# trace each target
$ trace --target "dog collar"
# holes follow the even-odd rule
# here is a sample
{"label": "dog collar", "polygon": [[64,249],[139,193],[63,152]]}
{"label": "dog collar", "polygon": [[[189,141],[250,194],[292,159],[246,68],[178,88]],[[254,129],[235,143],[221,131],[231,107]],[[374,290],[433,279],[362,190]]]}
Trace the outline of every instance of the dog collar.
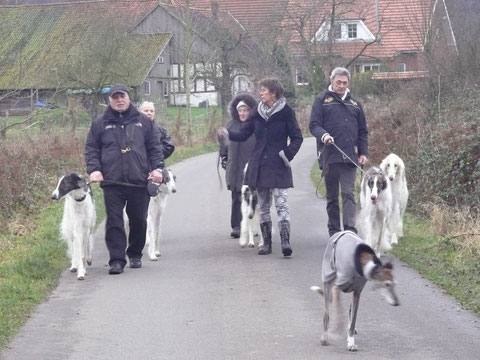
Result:
{"label": "dog collar", "polygon": [[73,198],[76,200],[74,201],[81,202],[86,199],[86,193],[84,196],[79,199]]}

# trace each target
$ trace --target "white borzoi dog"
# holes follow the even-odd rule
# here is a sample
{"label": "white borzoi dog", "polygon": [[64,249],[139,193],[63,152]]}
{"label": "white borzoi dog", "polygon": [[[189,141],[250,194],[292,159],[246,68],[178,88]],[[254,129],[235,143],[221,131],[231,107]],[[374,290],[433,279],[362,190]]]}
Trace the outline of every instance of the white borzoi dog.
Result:
{"label": "white borzoi dog", "polygon": [[241,210],[242,216],[239,243],[241,247],[255,247],[254,237],[257,233],[259,237],[258,247],[263,246],[263,237],[259,229],[258,199],[258,195],[256,189],[252,189],[247,185],[243,185],[241,192]]}
{"label": "white borzoi dog", "polygon": [[329,323],[330,315],[329,310],[330,302],[333,301],[337,312],[337,318],[342,323],[343,315],[340,304],[340,292],[353,292],[353,297],[349,313],[349,323],[347,329],[347,350],[352,351],[357,351],[354,336],[356,332],[355,326],[360,297],[362,291],[367,281],[374,283],[382,289],[382,294],[390,305],[395,306],[400,305],[394,290],[394,283],[391,263],[382,263],[371,247],[365,244],[363,240],[351,231],[343,231],[332,236],[328,243],[323,257],[322,272],[323,289],[314,285],[310,289],[324,296],[324,314],[323,319],[324,331],[321,337],[321,345],[329,345]]}
{"label": "white borzoi dog", "polygon": [[170,169],[163,169],[163,181],[159,188],[159,193],[150,199],[147,220],[147,226],[146,245],[148,245],[148,255],[151,261],[156,261],[160,255],[161,256],[160,250],[161,230],[162,217],[163,217],[167,204],[169,193],[176,193],[176,177]]}
{"label": "white borzoi dog", "polygon": [[50,197],[55,200],[59,200],[65,196],[65,202],[63,216],[60,229],[61,236],[68,246],[68,255],[71,259],[71,263],[70,272],[77,272],[77,280],[84,280],[86,273],[86,264],[91,265],[92,261],[93,241],[93,232],[96,220],[95,206],[90,185],[87,182],[85,178],[75,173],[71,173],[60,178],[56,188]]}
{"label": "white borzoi dog", "polygon": [[392,199],[390,180],[379,166],[372,166],[365,174],[361,182],[360,205],[360,209],[357,215],[356,224],[360,237],[364,239],[367,244],[374,249],[377,256],[391,249],[387,224],[390,215]]}
{"label": "white borzoi dog", "polygon": [[405,173],[405,166],[403,160],[398,156],[392,153],[381,161],[380,167],[386,174],[390,181],[392,196],[391,210],[387,226],[389,227],[390,235],[390,243],[393,245],[398,243],[398,238],[403,236],[403,219],[407,204],[409,195]]}

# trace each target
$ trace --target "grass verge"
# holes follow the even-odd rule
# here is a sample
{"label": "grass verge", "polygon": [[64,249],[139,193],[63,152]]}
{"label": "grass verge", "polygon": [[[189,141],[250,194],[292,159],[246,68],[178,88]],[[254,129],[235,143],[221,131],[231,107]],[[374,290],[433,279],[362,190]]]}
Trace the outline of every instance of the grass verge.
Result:
{"label": "grass verge", "polygon": [[[0,243],[7,244],[4,251],[0,252],[0,352],[18,331],[28,318],[35,306],[44,301],[50,292],[56,285],[61,273],[69,263],[66,254],[67,245],[59,239],[59,226],[63,210],[63,201],[62,203],[50,204],[36,215],[32,217],[32,230],[21,236],[0,234]],[[218,144],[205,144],[190,148],[178,148],[167,161],[167,166],[197,155],[218,150]],[[93,188],[97,211],[97,225],[105,218],[103,193],[96,183]]]}
{"label": "grass verge", "polygon": [[[437,285],[446,293],[451,295],[465,307],[480,317],[480,255],[463,246],[461,237],[436,236],[432,230],[432,222],[417,215],[407,212],[404,219],[404,236],[400,239],[399,244],[392,249],[391,253],[417,271],[423,276]],[[319,185],[321,174],[315,161],[311,171],[311,178],[314,185],[319,184],[318,189],[319,194],[325,196],[325,189],[321,181]]]}

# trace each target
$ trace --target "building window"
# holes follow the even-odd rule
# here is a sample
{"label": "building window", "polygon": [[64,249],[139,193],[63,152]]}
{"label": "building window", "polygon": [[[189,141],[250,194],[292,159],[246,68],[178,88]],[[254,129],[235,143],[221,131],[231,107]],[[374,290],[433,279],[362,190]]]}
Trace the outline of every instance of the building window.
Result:
{"label": "building window", "polygon": [[406,70],[406,63],[398,63],[397,67],[397,71],[401,72],[405,72]]}
{"label": "building window", "polygon": [[164,97],[168,97],[168,86],[169,82],[167,81],[168,82],[164,82],[163,85],[163,95]]}
{"label": "building window", "polygon": [[164,62],[164,57],[163,56],[159,56],[157,60],[158,63],[163,64]]}
{"label": "building window", "polygon": [[143,86],[143,91],[145,95],[150,95],[150,90],[151,92],[150,85],[150,81],[144,81]]}
{"label": "building window", "polygon": [[365,72],[369,71],[378,72],[380,71],[380,65],[378,64],[357,64],[354,66],[355,72],[356,73]]}
{"label": "building window", "polygon": [[334,35],[333,33],[334,39],[341,39],[342,37],[342,24],[335,24],[334,29]]}
{"label": "building window", "polygon": [[304,72],[300,69],[296,69],[296,85],[308,85],[308,81],[307,77]]}
{"label": "building window", "polygon": [[351,39],[357,38],[357,24],[348,24],[348,38]]}

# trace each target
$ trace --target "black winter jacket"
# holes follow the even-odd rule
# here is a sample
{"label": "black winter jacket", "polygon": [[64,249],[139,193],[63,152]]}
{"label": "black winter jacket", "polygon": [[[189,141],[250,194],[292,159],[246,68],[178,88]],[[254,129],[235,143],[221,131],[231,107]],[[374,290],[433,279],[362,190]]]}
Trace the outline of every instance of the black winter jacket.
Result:
{"label": "black winter jacket", "polygon": [[228,132],[230,140],[239,141],[243,141],[249,137],[253,132],[256,137],[256,142],[249,163],[245,179],[245,184],[255,188],[259,187],[270,188],[286,188],[293,187],[293,181],[291,168],[286,166],[279,154],[282,149],[290,162],[299,150],[303,141],[303,137],[296,118],[295,113],[287,103],[284,108],[270,117],[267,122],[256,110],[253,114],[243,125],[239,131]]}
{"label": "black winter jacket", "polygon": [[[226,182],[228,190],[240,192],[243,182],[245,165],[250,158],[255,144],[255,135],[251,135],[248,139],[242,142],[231,141],[228,146],[220,146],[220,157],[227,157],[226,174]],[[257,106],[257,102],[253,96],[249,94],[244,93],[236,95],[230,104],[229,109],[231,119],[226,126],[228,131],[238,131],[241,127],[243,123],[240,121],[236,107],[240,101],[244,102],[251,108],[251,113],[254,112]]]}
{"label": "black winter jacket", "polygon": [[175,146],[173,141],[167,129],[155,122],[154,123],[154,130],[161,143],[163,150],[164,161],[165,160],[172,155],[175,149]]}
{"label": "black winter jacket", "polygon": [[313,103],[312,108],[309,126],[310,131],[317,139],[317,150],[322,151],[325,165],[336,163],[345,163],[349,165],[354,166],[350,161],[333,146],[326,146],[320,141],[324,134],[329,133],[334,139],[337,146],[341,149],[357,164],[359,155],[368,156],[368,131],[366,121],[361,103],[356,99],[347,94],[344,101],[333,91],[328,90],[322,95],[317,97]]}
{"label": "black winter jacket", "polygon": [[106,182],[101,184],[103,186],[108,185],[108,181],[112,181],[131,184],[147,185],[147,178],[151,170],[158,169],[163,169],[164,165],[162,148],[159,138],[155,135],[152,121],[131,105],[126,112],[120,113],[116,112],[109,106],[104,113],[93,122],[88,133],[85,148],[85,159],[87,167],[87,173],[90,174],[95,171],[101,171]]}

